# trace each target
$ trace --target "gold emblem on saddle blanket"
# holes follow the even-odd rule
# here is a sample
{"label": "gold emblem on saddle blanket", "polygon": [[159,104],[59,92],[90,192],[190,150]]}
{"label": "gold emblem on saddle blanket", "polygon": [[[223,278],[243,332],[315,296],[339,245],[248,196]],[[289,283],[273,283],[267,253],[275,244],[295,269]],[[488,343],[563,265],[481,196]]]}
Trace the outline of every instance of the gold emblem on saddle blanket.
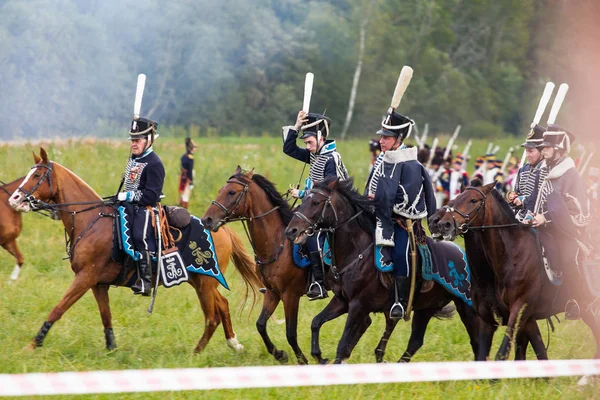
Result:
{"label": "gold emblem on saddle blanket", "polygon": [[192,250],[192,254],[195,258],[195,260],[194,260],[197,265],[208,264],[210,259],[213,257],[211,257],[211,253],[209,250],[203,251],[200,249],[195,241],[190,241],[188,247]]}

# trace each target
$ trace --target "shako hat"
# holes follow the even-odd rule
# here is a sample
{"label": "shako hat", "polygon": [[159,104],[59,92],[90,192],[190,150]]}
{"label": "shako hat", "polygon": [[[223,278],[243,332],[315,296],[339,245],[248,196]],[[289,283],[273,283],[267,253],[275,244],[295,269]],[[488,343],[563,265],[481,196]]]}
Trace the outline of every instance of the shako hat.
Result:
{"label": "shako hat", "polygon": [[149,119],[140,117],[132,121],[131,127],[129,133],[129,140],[144,138],[151,135],[154,140],[160,135],[155,131],[157,131],[158,123]]}
{"label": "shako hat", "polygon": [[457,154],[454,160],[453,164],[458,164],[462,165],[464,160],[464,158],[461,154]]}
{"label": "shako hat", "polygon": [[323,138],[327,138],[332,123],[331,119],[321,114],[313,113],[309,113],[307,116],[308,121],[301,127],[303,133],[300,138],[303,139],[312,136],[317,137],[322,136]]}
{"label": "shako hat", "polygon": [[391,107],[388,110],[386,115],[383,120],[381,125],[381,129],[377,133],[378,135],[396,137],[394,138],[402,137],[402,140],[406,139],[410,134],[413,126],[415,122],[409,118],[400,114]]}
{"label": "shako hat", "polygon": [[555,124],[549,124],[548,129],[544,132],[543,137],[543,141],[536,147],[552,147],[562,152],[569,153],[571,145],[575,140],[575,136],[570,132],[566,130],[560,126]]}
{"label": "shako hat", "polygon": [[538,124],[533,123],[531,129],[527,137],[525,142],[520,147],[529,148],[536,148],[539,144],[543,142],[543,138],[546,128]]}

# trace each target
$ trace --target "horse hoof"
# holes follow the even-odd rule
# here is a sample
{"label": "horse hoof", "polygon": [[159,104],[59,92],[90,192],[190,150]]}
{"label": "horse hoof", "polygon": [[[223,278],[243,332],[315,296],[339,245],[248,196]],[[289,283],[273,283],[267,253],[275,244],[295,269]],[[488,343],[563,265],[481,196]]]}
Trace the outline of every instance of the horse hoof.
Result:
{"label": "horse hoof", "polygon": [[289,357],[288,359],[288,355],[285,351],[281,350],[276,350],[273,355],[274,355],[275,359],[281,363],[288,363]]}
{"label": "horse hoof", "polygon": [[18,279],[20,272],[20,267],[17,265],[16,265],[13,270],[10,276],[11,281],[15,281]]}
{"label": "horse hoof", "polygon": [[238,342],[237,338],[234,337],[230,339],[227,339],[227,346],[239,353],[240,352],[244,351],[244,346]]}
{"label": "horse hoof", "polygon": [[589,375],[585,375],[581,377],[577,383],[577,386],[586,386],[592,383],[593,378],[594,377]]}
{"label": "horse hoof", "polygon": [[326,365],[330,363],[330,359],[324,358],[326,359],[319,359],[319,364],[324,365]]}

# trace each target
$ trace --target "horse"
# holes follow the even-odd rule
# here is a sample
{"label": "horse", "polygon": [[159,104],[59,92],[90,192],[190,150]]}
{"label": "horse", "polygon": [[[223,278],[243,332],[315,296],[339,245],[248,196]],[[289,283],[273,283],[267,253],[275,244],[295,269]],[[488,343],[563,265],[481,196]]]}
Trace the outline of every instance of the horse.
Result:
{"label": "horse", "polygon": [[24,258],[17,245],[16,239],[19,237],[22,229],[22,218],[20,213],[16,211],[10,206],[8,201],[11,195],[22,182],[25,177],[21,177],[9,183],[0,186],[0,245],[17,260],[10,277],[11,280],[17,280],[24,262]]}
{"label": "horse", "polygon": [[293,259],[293,244],[285,238],[284,230],[293,215],[288,203],[277,191],[273,184],[262,175],[254,174],[253,171],[245,172],[238,166],[234,173],[219,191],[217,197],[202,216],[203,225],[217,233],[226,222],[242,221],[247,232],[265,288],[262,311],[255,325],[269,353],[279,362],[288,362],[288,354],[283,350],[279,350],[272,342],[267,331],[267,323],[281,300],[284,305],[287,341],[292,348],[299,364],[308,364],[307,359],[297,343],[297,329],[299,302],[306,290],[308,274],[306,269],[297,268]]}
{"label": "horse", "polygon": [[[107,350],[116,349],[108,294],[109,286],[122,286],[130,280],[135,271],[130,271],[124,279],[118,279],[123,266],[111,260],[114,208],[106,202],[85,182],[74,173],[58,163],[50,161],[45,150],[40,148],[40,157],[34,154],[35,164],[10,199],[10,205],[20,211],[27,212],[53,200],[54,204],[45,205],[58,212],[65,229],[71,262],[71,267],[75,274],[75,278],[61,300],[53,309],[30,345],[31,348],[41,347],[49,330],[60,317],[91,288],[99,308],[104,330]],[[227,299],[217,289],[219,284],[216,279],[203,275],[191,273],[189,282],[195,290],[205,316],[205,326],[203,334],[195,348],[196,353],[201,352],[206,346],[218,326],[222,321],[228,346],[238,351],[243,350],[243,346],[238,341],[232,326]],[[245,250],[239,237],[232,231],[226,229],[212,236],[218,261],[223,273],[230,257],[246,283],[253,290],[260,284],[253,260]],[[249,294],[247,289],[244,301]],[[157,278],[155,273],[153,279]]]}
{"label": "horse", "polygon": [[[383,355],[388,340],[398,321],[390,319],[388,311],[394,300],[385,278],[391,281],[388,274],[380,275],[375,266],[374,255],[374,242],[375,222],[373,201],[359,194],[353,186],[353,179],[340,181],[335,178],[328,178],[314,186],[296,211],[286,230],[287,237],[297,243],[305,242],[307,236],[320,229],[331,232],[333,259],[339,267],[331,267],[326,276],[326,283],[334,293],[332,300],[312,321],[312,345],[311,354],[322,364],[330,362],[322,357],[319,342],[320,327],[326,322],[348,313],[343,335],[338,345],[335,363],[340,363],[349,358],[353,349],[371,323],[370,312],[384,312],[386,323],[384,334],[375,351],[376,356]],[[429,291],[419,293],[423,283],[422,274],[418,271],[413,308],[414,313],[410,343],[399,362],[408,362],[423,343],[424,334],[430,319],[452,301],[467,331],[474,354],[478,346],[474,312],[469,305],[435,282]]]}
{"label": "horse", "polygon": [[[458,234],[464,235],[467,254],[478,254],[486,259],[487,270],[473,268],[473,302],[481,322],[479,359],[485,359],[489,353],[493,335],[497,327],[496,316],[500,317],[503,325],[507,326],[505,334],[495,360],[506,360],[509,354],[516,333],[518,347],[528,337],[539,359],[547,359],[547,353],[540,338],[536,320],[548,318],[563,311],[569,298],[562,290],[563,286],[554,286],[546,276],[541,255],[539,251],[535,230],[517,221],[511,208],[494,187],[495,183],[479,187],[468,187],[444,209],[435,214],[429,222],[445,239],[454,240]],[[591,329],[596,342],[595,358],[600,358],[600,322],[587,289],[582,286],[578,292],[578,303],[591,306],[582,309],[582,319]]]}

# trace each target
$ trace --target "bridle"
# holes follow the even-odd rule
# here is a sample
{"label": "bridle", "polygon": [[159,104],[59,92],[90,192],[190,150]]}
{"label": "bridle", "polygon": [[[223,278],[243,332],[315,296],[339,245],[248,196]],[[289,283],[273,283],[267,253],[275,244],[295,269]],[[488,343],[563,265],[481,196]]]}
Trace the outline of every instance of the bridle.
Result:
{"label": "bridle", "polygon": [[225,217],[223,219],[223,223],[247,219],[246,217],[229,218],[234,214],[244,198],[249,189],[249,185],[236,179],[230,178],[226,183],[234,183],[242,186],[244,188],[239,193],[235,201],[228,208],[221,203],[216,200],[214,200],[211,202],[225,213]]}
{"label": "bridle", "polygon": [[47,169],[44,174],[35,184],[29,191],[23,189],[22,185],[16,189],[20,191],[25,195],[25,199],[28,203],[32,211],[37,211],[43,209],[48,204],[36,198],[33,194],[42,183],[48,178],[48,182],[50,190],[50,196],[52,196],[52,188],[51,173],[53,169],[53,163],[50,161],[48,165],[42,164],[37,164],[30,169],[36,169],[39,167],[43,167]]}
{"label": "bridle", "polygon": [[[486,210],[487,194],[477,187],[468,187],[464,190],[473,190],[480,194],[482,198],[479,205],[468,213],[466,214],[455,208],[447,205],[442,208],[451,215],[454,223],[454,229],[462,235],[466,234],[470,230],[482,230],[496,228],[516,227],[529,228],[531,227],[520,222],[506,224],[471,226],[472,222],[482,209],[485,217]],[[455,213],[461,216],[464,220],[463,224],[458,225],[455,217]]]}
{"label": "bridle", "polygon": [[[319,189],[314,188],[307,191],[305,198],[311,194],[319,194],[325,197],[327,199],[325,201],[319,217],[316,221],[313,221],[309,218],[299,211],[294,212],[294,215],[308,224],[308,228],[304,230],[305,235],[312,236],[317,231],[321,230],[325,230],[318,227],[325,219],[325,215],[328,205],[332,210],[334,214],[334,219],[336,223],[338,221],[338,217],[336,209],[331,200],[332,196]],[[334,227],[329,229],[335,229]]]}

